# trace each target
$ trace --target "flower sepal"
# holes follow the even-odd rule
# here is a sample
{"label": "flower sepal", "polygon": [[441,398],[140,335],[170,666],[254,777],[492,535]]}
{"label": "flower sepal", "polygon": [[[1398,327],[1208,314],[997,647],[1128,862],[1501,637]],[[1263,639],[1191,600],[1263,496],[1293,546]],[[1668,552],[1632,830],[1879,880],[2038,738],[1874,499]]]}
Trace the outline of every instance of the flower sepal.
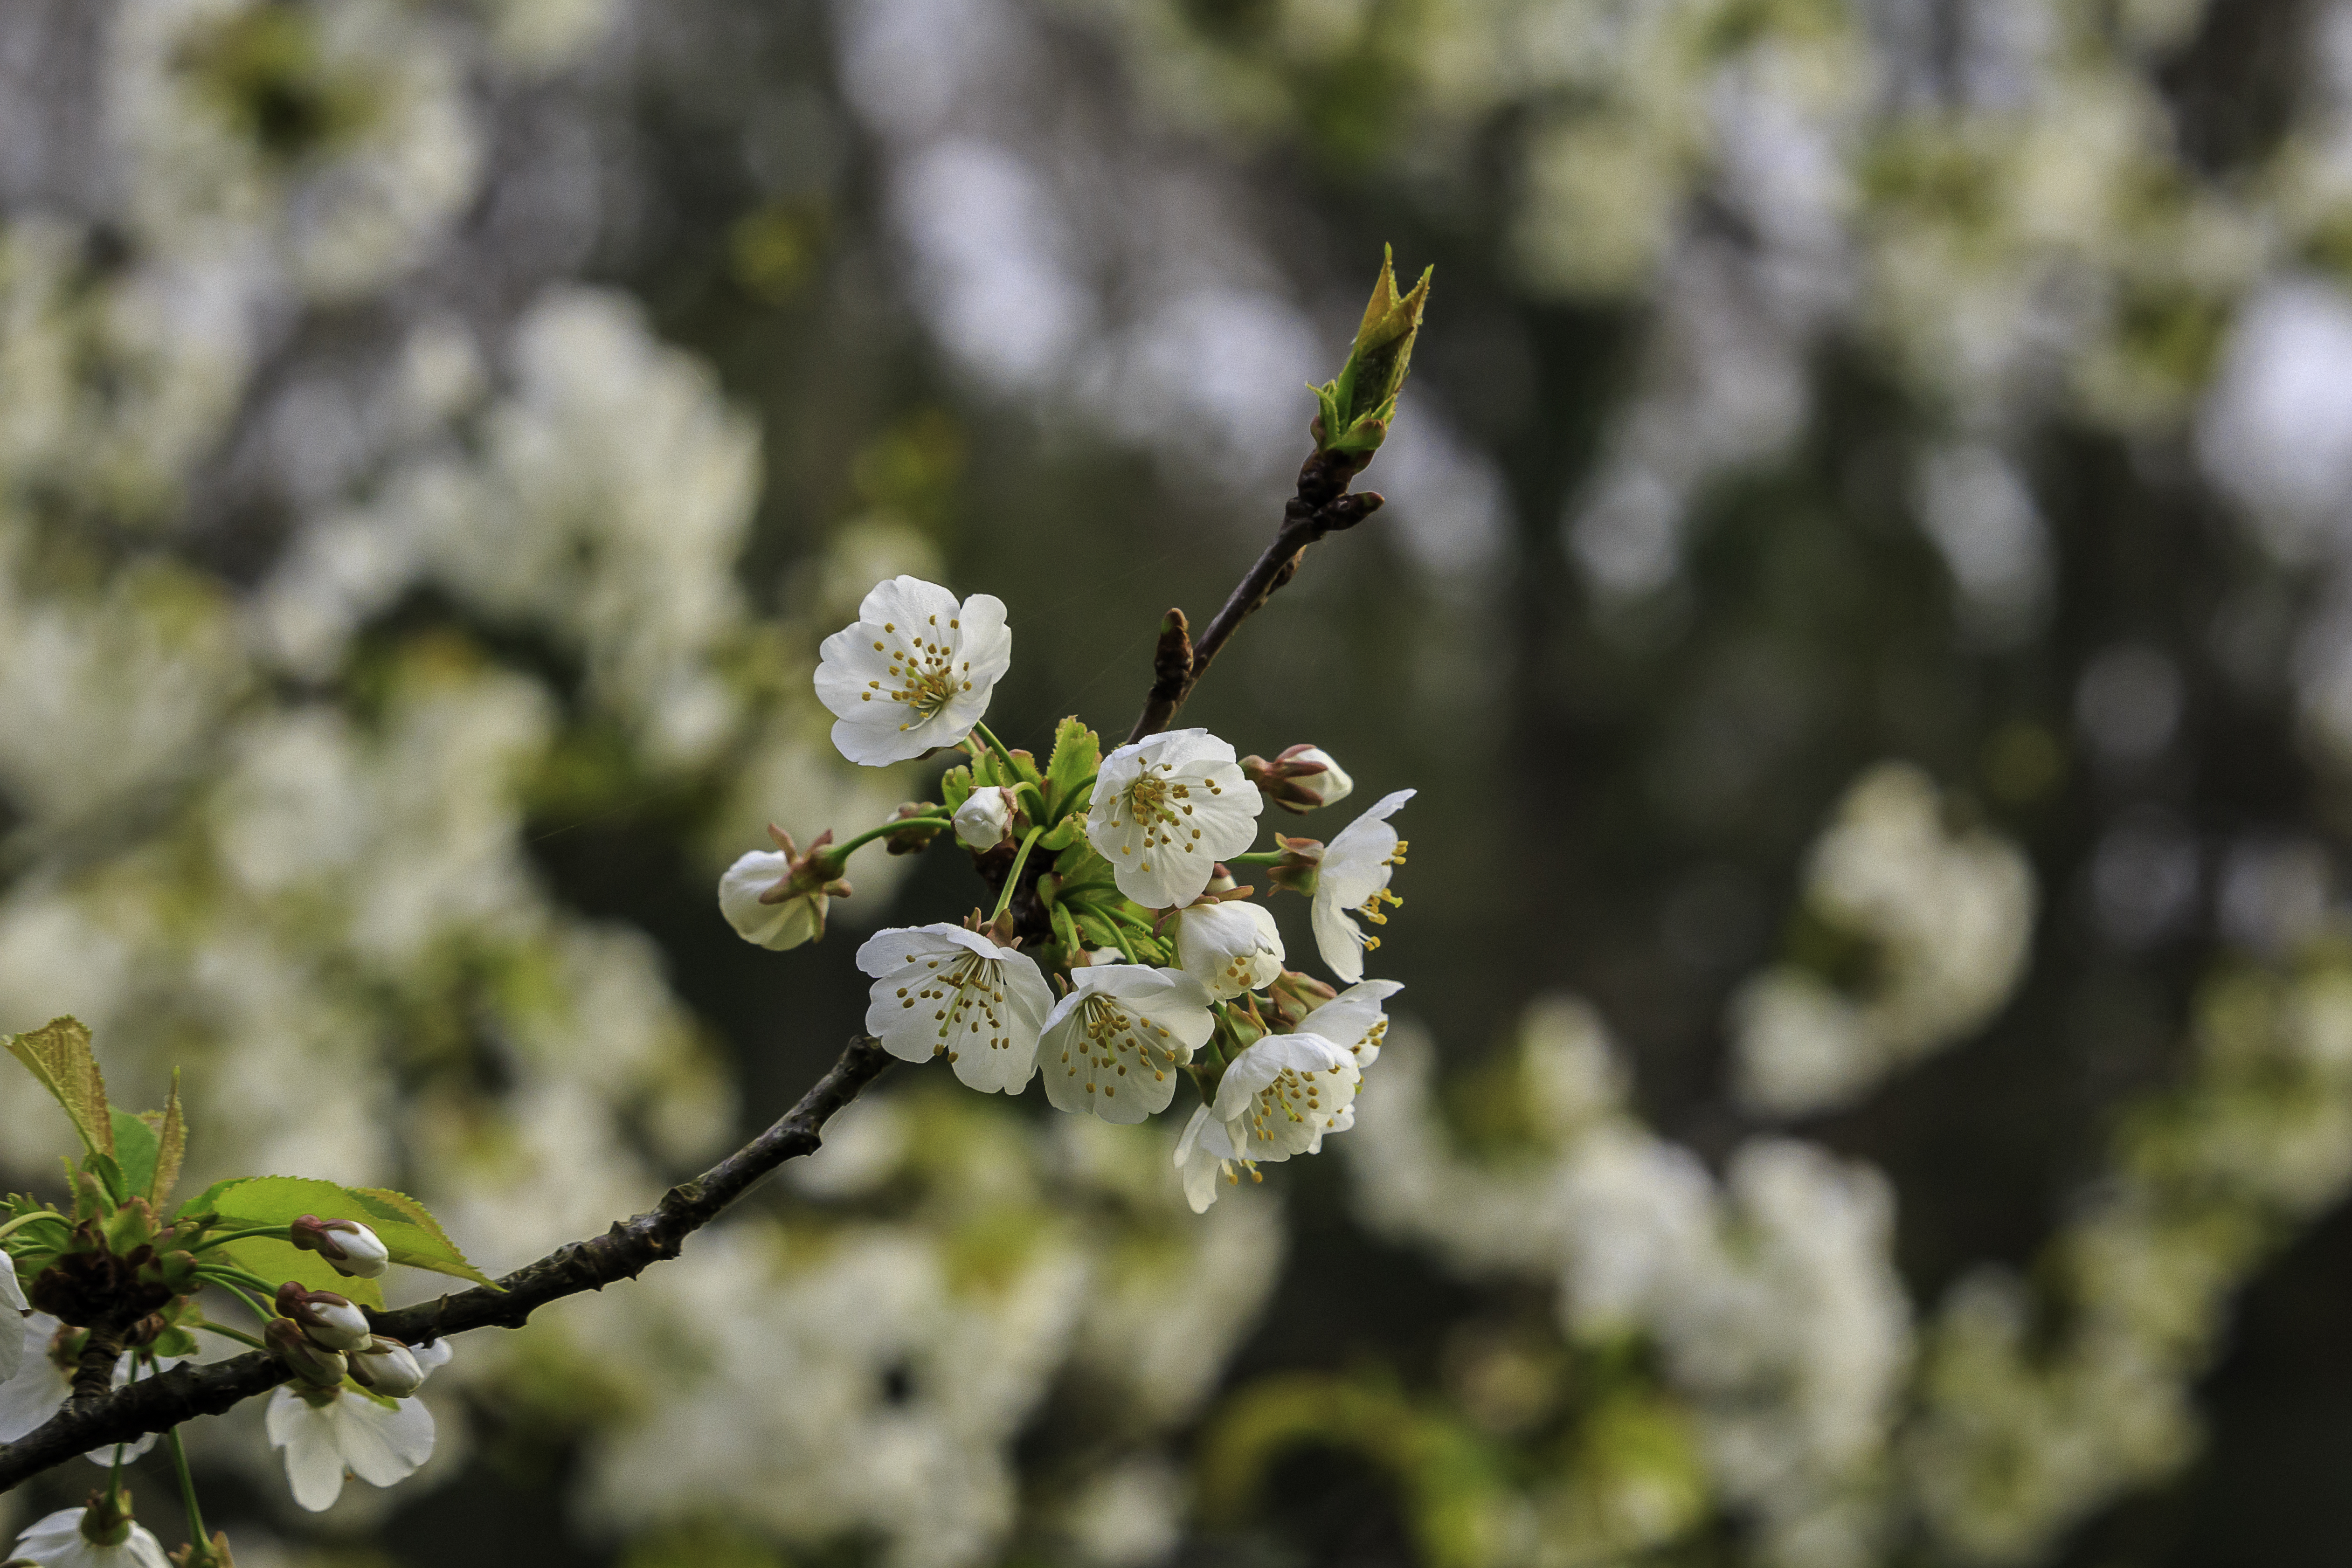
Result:
{"label": "flower sepal", "polygon": [[846,861],[838,852],[827,852],[833,835],[828,829],[802,854],[790,833],[771,823],[768,830],[776,851],[746,852],[720,878],[719,895],[722,914],[743,939],[774,950],[784,950],[823,937],[831,899],[850,897],[855,890],[843,874]]}
{"label": "flower sepal", "polygon": [[1283,857],[1266,868],[1267,878],[1274,886],[1311,898],[1317,891],[1326,847],[1321,841],[1305,837],[1294,837],[1277,834],[1276,838]]}
{"label": "flower sepal", "polygon": [[168,1555],[174,1568],[236,1568],[225,1532],[215,1531],[208,1542],[190,1542]]}

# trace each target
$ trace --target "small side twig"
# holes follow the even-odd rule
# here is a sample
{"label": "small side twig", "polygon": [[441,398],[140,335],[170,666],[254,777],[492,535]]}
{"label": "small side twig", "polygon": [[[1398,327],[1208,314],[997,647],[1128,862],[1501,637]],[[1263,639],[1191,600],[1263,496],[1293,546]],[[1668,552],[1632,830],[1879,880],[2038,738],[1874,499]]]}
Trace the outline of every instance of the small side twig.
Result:
{"label": "small side twig", "polygon": [[[678,1256],[685,1238],[707,1224],[785,1161],[814,1152],[824,1123],[884,1071],[893,1060],[874,1039],[860,1035],[788,1114],[694,1180],[670,1189],[652,1210],[614,1224],[605,1234],[565,1247],[503,1278],[498,1290],[478,1287],[405,1309],[369,1314],[378,1333],[415,1344],[482,1327],[520,1327],[541,1305],[638,1274],[654,1262]],[[268,1354],[251,1353],[206,1366],[184,1365],[93,1398],[77,1400],[43,1426],[13,1444],[0,1445],[0,1493],[79,1453],[131,1441],[200,1416],[218,1414],[287,1380],[284,1363]]]}
{"label": "small side twig", "polygon": [[1347,454],[1318,451],[1301,466],[1295,496],[1286,504],[1282,521],[1273,540],[1232,592],[1198,642],[1186,645],[1181,668],[1171,650],[1171,635],[1181,640],[1187,626],[1181,609],[1169,612],[1155,654],[1154,679],[1145,705],[1127,740],[1130,744],[1167,728],[1215,656],[1241,624],[1294,576],[1306,549],[1329,533],[1353,527],[1384,505],[1384,498],[1375,492],[1350,492],[1348,486],[1370,461],[1370,453]]}

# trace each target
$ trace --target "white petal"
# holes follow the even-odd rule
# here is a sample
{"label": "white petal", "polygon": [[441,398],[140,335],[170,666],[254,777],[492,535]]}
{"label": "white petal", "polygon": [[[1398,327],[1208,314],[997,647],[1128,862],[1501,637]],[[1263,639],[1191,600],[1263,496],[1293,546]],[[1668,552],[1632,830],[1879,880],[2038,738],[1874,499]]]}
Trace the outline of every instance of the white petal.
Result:
{"label": "white petal", "polygon": [[26,1335],[21,1332],[21,1314],[28,1311],[28,1304],[21,1290],[12,1259],[0,1254],[0,1386],[15,1376],[25,1358]]}
{"label": "white petal", "polygon": [[1268,985],[1280,975],[1286,953],[1274,917],[1263,905],[1246,902],[1231,902],[1195,905],[1181,911],[1175,921],[1178,949],[1184,969],[1219,998],[1231,998]]}
{"label": "white petal", "polygon": [[969,662],[969,676],[976,690],[1001,678],[1008,671],[1012,656],[1012,640],[1004,602],[991,594],[975,594],[964,601],[958,614],[961,623],[961,662]]}
{"label": "white petal", "polygon": [[[824,640],[814,684],[819,699],[837,716],[832,737],[844,755],[863,765],[878,766],[916,757],[933,747],[960,743],[984,712],[992,685],[1010,664],[1011,641],[1002,601],[982,594],[960,607],[949,591],[909,576],[877,585],[861,605],[860,621]],[[929,714],[896,697],[908,689],[911,666],[919,661],[926,670],[951,680],[953,686],[930,693],[937,708]]]}
{"label": "white petal", "polygon": [[1321,960],[1333,975],[1345,982],[1361,981],[1366,938],[1352,916],[1318,887],[1310,910],[1310,923]]}
{"label": "white petal", "polygon": [[903,573],[877,584],[862,600],[858,612],[860,622],[877,626],[894,625],[898,628],[924,627],[928,624],[941,625],[957,617],[960,607],[956,595],[945,587]]}
{"label": "white petal", "polygon": [[1195,1214],[1203,1213],[1215,1202],[1222,1162],[1202,1135],[1204,1127],[1216,1134],[1219,1141],[1223,1142],[1223,1127],[1212,1119],[1208,1104],[1198,1107],[1179,1140],[1174,1162],[1181,1174],[1181,1183],[1190,1207]]}
{"label": "white petal", "polygon": [[[282,1451],[291,1493],[299,1505],[310,1511],[325,1511],[340,1498],[346,1468],[331,1413],[333,1407],[317,1408],[290,1388],[282,1386],[273,1390],[265,1415],[265,1427],[270,1444]],[[338,1406],[349,1396],[339,1396],[335,1402]]]}
{"label": "white petal", "polygon": [[966,1085],[982,1092],[1020,1093],[1035,1071],[1042,1029],[1054,1005],[1053,993],[1034,959],[1018,951],[1005,950],[996,975],[1002,994],[999,1030],[985,1029],[976,1018],[962,1044],[951,1044],[949,1051],[957,1078]]}
{"label": "white petal", "polygon": [[1140,966],[1117,965],[1078,969],[1074,988],[1049,1014],[1038,1054],[1049,1101],[1060,1111],[1091,1113],[1113,1124],[1133,1124],[1167,1107],[1175,1090],[1179,1069],[1215,1029],[1206,989],[1188,975]]}
{"label": "white petal", "polygon": [[70,1397],[70,1382],[47,1354],[49,1342],[60,1326],[57,1319],[37,1312],[24,1319],[18,1340],[19,1366],[16,1374],[0,1385],[0,1442],[12,1442],[44,1426]]}
{"label": "white petal", "polygon": [[347,1393],[331,1409],[336,1419],[338,1440],[347,1467],[362,1479],[380,1488],[393,1486],[411,1475],[430,1458],[436,1430],[431,1412],[420,1399],[404,1398],[388,1408],[366,1397]]}
{"label": "white petal", "polygon": [[1230,1123],[1239,1114],[1244,1103],[1286,1071],[1300,1072],[1327,1072],[1339,1066],[1353,1071],[1353,1059],[1343,1048],[1318,1035],[1297,1032],[1265,1036],[1246,1049],[1231,1063],[1220,1083],[1215,1106],[1219,1120]]}
{"label": "white petal", "polygon": [[761,904],[759,896],[788,872],[789,859],[780,852],[754,851],[740,856],[720,877],[718,894],[721,912],[732,928],[744,939],[764,946],[776,947],[795,945],[778,940],[799,899],[774,905]]}
{"label": "white petal", "polygon": [[1381,979],[1363,981],[1350,987],[1305,1016],[1299,1025],[1300,1032],[1318,1034],[1348,1049],[1361,1067],[1370,1066],[1380,1055],[1381,1044],[1368,1038],[1384,1020],[1384,1002],[1402,988],[1401,983]]}

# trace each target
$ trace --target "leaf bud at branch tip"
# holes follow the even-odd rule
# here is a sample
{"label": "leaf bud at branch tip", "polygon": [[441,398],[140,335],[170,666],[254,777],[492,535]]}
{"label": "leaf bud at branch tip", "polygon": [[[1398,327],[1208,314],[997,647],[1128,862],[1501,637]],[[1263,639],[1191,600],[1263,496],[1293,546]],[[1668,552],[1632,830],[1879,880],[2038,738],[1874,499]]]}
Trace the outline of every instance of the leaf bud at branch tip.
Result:
{"label": "leaf bud at branch tip", "polygon": [[1406,379],[1412,351],[1426,306],[1433,268],[1426,268],[1412,291],[1400,297],[1395,283],[1392,250],[1384,250],[1383,266],[1342,371],[1333,382],[1316,389],[1319,408],[1315,432],[1318,451],[1370,454],[1381,445],[1393,419],[1396,399]]}
{"label": "leaf bud at branch tip", "polygon": [[1269,802],[1298,815],[1345,799],[1353,791],[1353,780],[1330,755],[1314,745],[1299,744],[1287,748],[1271,762],[1255,755],[1242,758],[1241,768]]}
{"label": "leaf bud at branch tip", "polygon": [[264,1328],[263,1338],[267,1348],[284,1361],[299,1380],[321,1389],[338,1386],[349,1372],[346,1355],[314,1343],[306,1333],[302,1325],[287,1317],[273,1318]]}

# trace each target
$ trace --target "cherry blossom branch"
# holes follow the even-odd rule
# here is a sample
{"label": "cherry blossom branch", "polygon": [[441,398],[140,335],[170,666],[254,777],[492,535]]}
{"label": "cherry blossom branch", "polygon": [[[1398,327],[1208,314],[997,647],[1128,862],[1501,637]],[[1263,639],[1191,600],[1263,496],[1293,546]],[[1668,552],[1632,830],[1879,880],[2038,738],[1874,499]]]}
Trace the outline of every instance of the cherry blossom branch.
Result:
{"label": "cherry blossom branch", "polygon": [[[496,1289],[476,1287],[426,1304],[368,1314],[377,1333],[415,1344],[483,1327],[519,1328],[542,1305],[639,1274],[652,1263],[678,1256],[686,1237],[701,1228],[786,1161],[815,1152],[824,1123],[883,1071],[892,1060],[870,1036],[855,1036],[836,1062],[785,1116],[697,1178],[668,1190],[653,1209],[613,1225],[605,1234],[565,1246],[503,1278]],[[49,1422],[13,1444],[0,1445],[0,1493],[81,1453],[164,1431],[198,1416],[219,1414],[287,1380],[290,1372],[274,1354],[249,1354],[202,1367],[188,1364],[109,1393],[77,1398]]]}
{"label": "cherry blossom branch", "polygon": [[1166,728],[1212,662],[1240,625],[1295,575],[1306,549],[1329,533],[1353,527],[1384,505],[1384,497],[1374,492],[1350,492],[1348,486],[1370,462],[1370,454],[1317,451],[1302,465],[1294,497],[1286,503],[1282,521],[1273,540],[1234,591],[1197,643],[1189,641],[1187,621],[1179,608],[1169,611],[1155,651],[1154,679],[1144,707],[1128,738],[1129,745]]}
{"label": "cherry blossom branch", "polygon": [[[478,1287],[398,1311],[367,1313],[377,1333],[415,1345],[484,1327],[520,1328],[538,1307],[638,1274],[650,1264],[679,1255],[683,1242],[785,1161],[814,1152],[823,1124],[883,1071],[892,1060],[871,1037],[859,1036],[788,1114],[696,1179],[669,1190],[654,1209],[613,1225],[606,1234],[568,1245],[502,1279],[496,1290]],[[1294,576],[1307,547],[1370,516],[1384,503],[1376,492],[1351,493],[1347,487],[1370,461],[1370,453],[1316,452],[1304,465],[1276,535],[1194,645],[1181,609],[1169,612],[1155,656],[1155,680],[1129,742],[1165,728],[1217,654],[1241,624]],[[288,1380],[289,1370],[276,1355],[255,1352],[201,1367],[190,1364],[103,1393],[93,1383],[48,1422],[13,1444],[0,1445],[0,1493],[79,1454],[166,1431],[198,1416],[217,1415]]]}

